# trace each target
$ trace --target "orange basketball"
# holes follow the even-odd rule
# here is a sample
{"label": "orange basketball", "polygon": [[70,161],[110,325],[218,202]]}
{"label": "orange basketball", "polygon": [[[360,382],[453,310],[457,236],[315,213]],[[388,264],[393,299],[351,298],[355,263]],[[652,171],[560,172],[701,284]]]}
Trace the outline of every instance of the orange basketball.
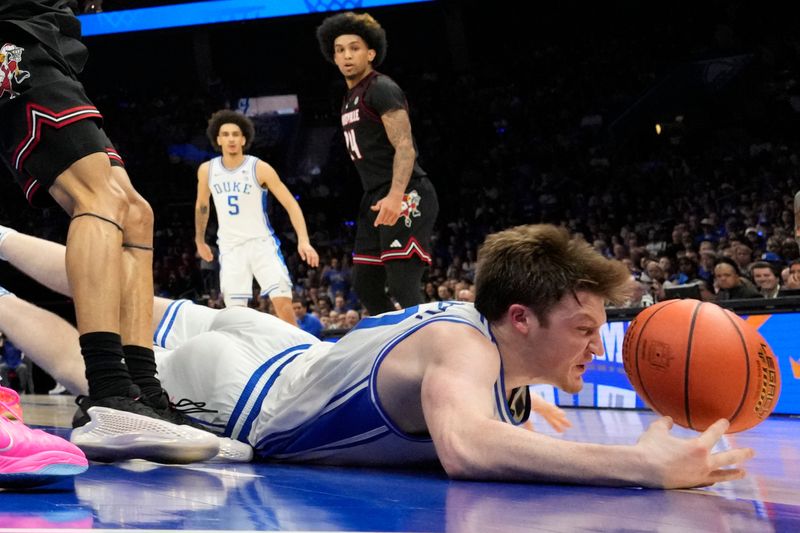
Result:
{"label": "orange basketball", "polygon": [[689,299],[664,301],[642,311],[631,323],[625,335],[623,346],[624,368],[634,388],[647,405],[660,414],[672,417],[677,424],[701,432],[719,418],[727,418],[731,423],[729,433],[746,430],[765,420],[774,409],[780,393],[780,376],[778,362],[766,341],[756,329],[735,314],[715,304]]}

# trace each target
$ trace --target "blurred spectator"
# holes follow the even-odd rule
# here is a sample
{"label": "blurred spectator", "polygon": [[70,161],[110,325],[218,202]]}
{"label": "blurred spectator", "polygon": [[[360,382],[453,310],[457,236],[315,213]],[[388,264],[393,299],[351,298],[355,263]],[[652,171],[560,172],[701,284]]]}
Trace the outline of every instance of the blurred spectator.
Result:
{"label": "blurred spectator", "polygon": [[[678,270],[677,272],[671,281],[671,286],[687,284],[696,282],[701,279],[699,275],[699,266],[696,260],[688,256],[684,256],[678,259]],[[670,286],[670,285],[665,284],[665,286]]]}
{"label": "blurred spectator", "polygon": [[359,312],[353,309],[346,311],[344,318],[343,327],[345,329],[351,329],[357,325],[361,318]]}
{"label": "blurred spectator", "polygon": [[711,243],[716,243],[719,239],[714,224],[713,220],[710,218],[705,218],[700,221],[701,233],[695,237],[695,242],[700,243],[704,241],[707,241]]}
{"label": "blurred spectator", "polygon": [[424,289],[424,301],[427,303],[438,301],[437,289],[436,285],[432,282],[426,282]]}
{"label": "blurred spectator", "polygon": [[452,291],[449,286],[444,283],[437,287],[437,299],[440,301],[448,301],[453,299],[453,295]]}
{"label": "blurred spectator", "polygon": [[714,270],[717,260],[717,253],[709,249],[700,251],[699,256],[698,273],[698,277],[707,283],[712,285],[714,278]]}
{"label": "blurred spectator", "polygon": [[790,264],[788,268],[788,272],[783,286],[787,289],[800,289],[800,260],[795,260]]}
{"label": "blurred spectator", "polygon": [[469,288],[459,290],[457,296],[457,300],[465,302],[475,302],[475,295],[473,290]]}
{"label": "blurred spectator", "polygon": [[654,260],[646,260],[643,272],[639,280],[644,283],[649,287],[648,291],[655,301],[660,301],[664,299],[664,291],[663,293],[664,283],[667,282],[665,273],[659,262]]}
{"label": "blurred spectator", "polygon": [[331,301],[327,295],[319,297],[317,304],[317,311],[320,317],[328,317],[332,310],[332,305]]}
{"label": "blurred spectator", "polygon": [[741,272],[746,272],[753,259],[753,250],[746,244],[742,243],[738,243],[733,246],[733,258],[736,262]]}
{"label": "blurred spectator", "polygon": [[642,282],[635,278],[631,278],[631,283],[632,289],[630,298],[624,307],[647,307],[655,303],[653,298],[649,291],[649,284]]}
{"label": "blurred spectator", "polygon": [[773,265],[765,261],[759,261],[752,263],[750,269],[750,275],[763,298],[773,298],[777,297],[780,290],[780,286],[778,274]]}
{"label": "blurred spectator", "polygon": [[724,300],[754,298],[758,298],[762,297],[758,290],[747,280],[741,276],[738,265],[734,260],[727,257],[720,257],[714,270],[715,278],[715,283],[717,287],[717,300]]}
{"label": "blurred spectator", "polygon": [[328,315],[328,326],[324,329],[343,329],[344,325],[344,316],[336,311],[331,310]]}
{"label": "blurred spectator", "polygon": [[348,293],[351,285],[349,268],[341,264],[337,257],[331,257],[328,264],[322,268],[321,280],[323,284],[327,285],[329,289],[329,298],[334,299],[338,293],[344,295]]}
{"label": "blurred spectator", "polygon": [[308,312],[309,303],[301,301],[299,298],[294,298],[292,304],[298,327],[304,331],[322,339],[323,323],[315,316]]}
{"label": "blurred spectator", "polygon": [[335,295],[332,311],[335,311],[341,315],[343,315],[347,312],[348,308],[343,293],[339,292]]}

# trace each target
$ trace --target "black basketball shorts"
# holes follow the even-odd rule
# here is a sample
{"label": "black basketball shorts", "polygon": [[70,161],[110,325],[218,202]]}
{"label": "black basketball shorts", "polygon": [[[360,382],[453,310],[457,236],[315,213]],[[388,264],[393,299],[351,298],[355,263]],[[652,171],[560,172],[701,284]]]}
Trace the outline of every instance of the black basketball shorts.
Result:
{"label": "black basketball shorts", "polygon": [[427,177],[411,180],[404,196],[403,210],[399,219],[393,226],[373,226],[378,213],[369,208],[389,192],[389,186],[364,194],[360,203],[353,259],[353,264],[373,265],[380,266],[389,261],[417,258],[430,265],[432,261],[430,246],[430,240],[439,208],[438,200],[435,189]]}
{"label": "black basketball shorts", "polygon": [[[68,60],[26,33],[15,32],[0,36],[0,143],[0,156],[20,185],[29,203],[36,206],[53,205],[52,200],[47,192],[57,177],[78,160],[92,153],[107,152],[112,165],[123,166],[123,161],[102,129],[102,116],[86,95],[81,83],[77,80]],[[61,50],[73,50],[84,46],[76,39],[60,36]]]}

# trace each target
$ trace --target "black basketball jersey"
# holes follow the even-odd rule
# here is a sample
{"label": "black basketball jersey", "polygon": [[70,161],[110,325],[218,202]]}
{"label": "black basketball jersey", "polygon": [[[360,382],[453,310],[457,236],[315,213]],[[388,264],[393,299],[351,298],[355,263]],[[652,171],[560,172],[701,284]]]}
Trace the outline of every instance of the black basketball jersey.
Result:
{"label": "black basketball jersey", "polygon": [[[0,39],[15,39],[14,34],[21,31],[29,35],[54,52],[56,57],[65,59],[65,66],[77,74],[81,71],[87,58],[86,50],[79,41],[81,34],[80,21],[73,15],[78,3],[74,0],[0,0]],[[12,34],[8,35],[10,29]]]}
{"label": "black basketball jersey", "polygon": [[[389,77],[373,71],[346,93],[342,107],[342,124],[347,148],[359,174],[365,191],[371,191],[391,183],[395,150],[388,138],[381,117],[384,113],[398,109],[408,109],[405,97],[399,86]],[[427,175],[416,160],[412,173],[412,179]]]}

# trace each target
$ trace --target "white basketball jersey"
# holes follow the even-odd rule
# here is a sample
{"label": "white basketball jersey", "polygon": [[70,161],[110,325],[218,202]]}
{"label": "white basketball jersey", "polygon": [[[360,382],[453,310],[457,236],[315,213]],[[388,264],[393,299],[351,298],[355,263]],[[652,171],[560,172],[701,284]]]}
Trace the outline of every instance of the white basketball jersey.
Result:
{"label": "white basketball jersey", "polygon": [[[383,409],[376,391],[378,370],[382,362],[396,344],[428,324],[443,321],[465,324],[474,327],[488,338],[492,338],[487,321],[469,304],[458,302],[439,302],[363,319],[356,327],[334,344],[324,342],[307,347],[289,347],[267,363],[271,369],[251,378],[228,423],[228,434],[241,440],[244,435],[261,457],[292,462],[312,462],[330,464],[405,465],[435,462],[437,458],[430,435],[407,435],[392,422]],[[494,409],[496,419],[514,424],[520,424],[530,413],[530,400],[525,387],[521,398],[517,395],[507,402],[501,365],[500,375],[494,387]]]}
{"label": "white basketball jersey", "polygon": [[275,237],[267,215],[267,205],[268,193],[259,185],[256,175],[256,165],[258,158],[247,155],[241,165],[233,170],[224,167],[221,156],[213,159],[209,162],[208,184],[213,198],[218,220],[218,245],[221,251],[228,250],[248,240],[270,236]]}
{"label": "white basketball jersey", "polygon": [[[260,457],[275,461],[357,465],[411,465],[437,462],[436,451],[429,435],[411,435],[403,432],[387,415],[376,392],[377,375],[381,364],[399,342],[429,324],[444,321],[471,326],[491,340],[492,336],[488,323],[472,304],[461,302],[436,302],[364,319],[336,343],[323,342],[273,316],[246,308],[212,310],[184,301],[176,301],[170,305],[156,330],[153,344],[173,351],[158,354],[159,374],[166,388],[173,394],[204,402],[215,413],[197,416],[221,434],[251,444]],[[530,398],[527,386],[517,389],[511,399],[507,401],[501,360],[500,372],[493,388],[493,406],[496,419],[516,425],[526,420],[530,413]]]}

